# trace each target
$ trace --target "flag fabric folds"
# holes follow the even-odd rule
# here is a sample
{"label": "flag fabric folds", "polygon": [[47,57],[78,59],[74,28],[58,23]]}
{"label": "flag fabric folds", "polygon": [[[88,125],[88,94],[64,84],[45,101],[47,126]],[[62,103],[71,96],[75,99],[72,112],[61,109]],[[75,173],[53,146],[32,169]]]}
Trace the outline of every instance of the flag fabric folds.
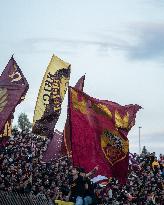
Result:
{"label": "flag fabric folds", "polygon": [[44,77],[41,84],[36,104],[34,113],[33,122],[33,127],[32,129],[33,133],[44,136],[52,137],[53,136],[54,128],[58,120],[61,110],[61,105],[68,87],[70,76],[70,64],[65,62],[56,56],[53,55],[45,73]]}
{"label": "flag fabric folds", "polygon": [[11,124],[11,117],[13,114],[15,110],[15,108],[22,100],[24,98],[29,87],[29,85],[21,70],[12,56],[0,77],[0,132],[1,136],[6,136],[7,133],[9,137],[10,131],[9,127]]}
{"label": "flag fabric folds", "polygon": [[72,152],[72,157],[74,166],[79,166],[85,168],[87,172],[91,170],[96,166],[99,165],[99,169],[98,174],[108,177],[116,177],[121,183],[125,183],[127,177],[128,167],[128,163],[129,143],[127,137],[128,133],[132,127],[135,123],[135,119],[137,111],[141,108],[139,105],[132,105],[122,106],[114,102],[108,101],[99,100],[89,96],[83,92],[69,86],[69,115],[71,132]]}
{"label": "flag fabric folds", "polygon": [[63,157],[62,147],[63,141],[63,133],[58,131],[59,130],[55,130],[55,133],[54,131],[53,137],[49,143],[46,151],[44,154],[42,161],[45,162],[49,162],[51,160],[58,159],[62,157]]}
{"label": "flag fabric folds", "polygon": [[[69,119],[69,115],[67,111],[67,117],[64,130],[64,144],[66,149],[64,150],[66,150],[66,154],[69,156],[71,156],[71,141],[70,128]],[[77,82],[75,86],[75,88],[81,91],[83,91],[84,83],[85,79],[85,75],[83,75]]]}

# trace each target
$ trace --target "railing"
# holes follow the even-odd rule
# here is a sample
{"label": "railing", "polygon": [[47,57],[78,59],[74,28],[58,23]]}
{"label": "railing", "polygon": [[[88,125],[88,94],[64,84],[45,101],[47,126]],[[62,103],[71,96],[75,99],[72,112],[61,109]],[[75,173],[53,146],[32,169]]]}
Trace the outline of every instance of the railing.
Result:
{"label": "railing", "polygon": [[0,205],[54,205],[54,204],[50,198],[47,198],[44,194],[40,194],[36,196],[32,194],[21,194],[14,192],[8,192],[0,191]]}

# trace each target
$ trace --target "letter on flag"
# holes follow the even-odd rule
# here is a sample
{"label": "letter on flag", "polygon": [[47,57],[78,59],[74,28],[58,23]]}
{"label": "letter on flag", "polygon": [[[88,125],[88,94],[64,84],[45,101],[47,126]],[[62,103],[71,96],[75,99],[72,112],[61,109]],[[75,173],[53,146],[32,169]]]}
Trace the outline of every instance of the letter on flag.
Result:
{"label": "letter on flag", "polygon": [[6,136],[7,137],[11,135],[11,117],[15,111],[15,107],[22,101],[22,98],[24,98],[29,87],[28,83],[21,70],[12,56],[0,77],[0,135],[4,137]]}
{"label": "letter on flag", "polygon": [[56,56],[53,55],[50,62],[48,66],[42,82],[40,88],[35,108],[33,120],[33,133],[38,134],[43,136],[47,136],[51,137],[53,136],[54,128],[58,120],[61,110],[61,105],[68,87],[70,76],[70,64],[67,63],[60,59]]}
{"label": "letter on flag", "polygon": [[[69,156],[71,156],[71,141],[70,136],[71,138],[70,131],[69,116],[68,111],[67,113],[67,117],[64,130],[64,144],[62,145],[65,145],[66,151],[68,153],[65,153]],[[81,91],[83,91],[84,83],[85,79],[85,75],[83,75],[78,81],[75,86],[75,88]]]}
{"label": "letter on flag", "polygon": [[72,149],[72,154],[73,162],[74,166],[79,166],[85,168],[87,172],[91,170],[96,166],[99,165],[99,169],[98,174],[108,177],[116,177],[121,183],[125,183],[126,181],[128,169],[128,164],[129,144],[127,136],[129,131],[135,123],[135,119],[137,111],[141,108],[139,105],[132,105],[122,106],[116,103],[109,101],[105,101],[99,100],[89,96],[83,92],[71,87],[69,89],[69,113],[71,133]]}

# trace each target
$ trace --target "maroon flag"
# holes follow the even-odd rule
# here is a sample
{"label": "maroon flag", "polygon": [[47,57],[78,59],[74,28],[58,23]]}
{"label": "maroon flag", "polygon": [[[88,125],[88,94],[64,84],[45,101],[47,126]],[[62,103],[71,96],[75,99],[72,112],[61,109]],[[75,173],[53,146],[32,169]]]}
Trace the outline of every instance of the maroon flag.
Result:
{"label": "maroon flag", "polygon": [[125,183],[127,178],[128,166],[129,143],[127,137],[128,133],[135,123],[135,119],[137,111],[141,108],[139,105],[130,105],[122,106],[116,103],[109,101],[105,101],[99,100],[89,96],[83,92],[71,87],[69,89],[69,115],[71,132],[72,152],[72,157],[74,166],[79,166],[84,168],[87,172],[91,170],[96,166],[99,165],[99,169],[97,174],[108,177],[116,177],[121,183]]}
{"label": "maroon flag", "polygon": [[57,130],[55,130],[54,134],[51,140],[48,145],[48,147],[45,153],[44,154],[43,159],[41,159],[45,162],[49,162],[51,160],[58,159],[62,157],[63,157],[62,149],[63,137],[63,133],[62,133]]}
{"label": "maroon flag", "polygon": [[0,77],[0,133],[3,133],[4,128],[7,121],[10,120],[10,116],[14,113],[15,109],[15,108],[22,100],[24,98],[29,87],[28,83],[21,70],[12,56],[3,72],[2,73]]}
{"label": "maroon flag", "polygon": [[[64,130],[64,137],[63,150],[65,150],[67,155],[70,156],[71,156],[71,142],[70,135],[71,137],[70,133],[70,129],[69,118],[68,111],[67,113],[67,117]],[[81,91],[83,91],[84,83],[85,79],[85,75],[83,75],[78,81],[75,86],[75,88]]]}
{"label": "maroon flag", "polygon": [[81,91],[83,91],[85,78],[85,75],[83,75],[78,81],[75,86],[75,88]]}

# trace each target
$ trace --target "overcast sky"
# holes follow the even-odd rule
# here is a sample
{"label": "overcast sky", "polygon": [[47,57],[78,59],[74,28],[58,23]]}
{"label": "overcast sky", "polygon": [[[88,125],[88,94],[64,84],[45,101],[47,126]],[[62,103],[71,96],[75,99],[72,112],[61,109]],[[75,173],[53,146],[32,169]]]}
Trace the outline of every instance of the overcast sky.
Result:
{"label": "overcast sky", "polygon": [[[139,131],[138,127],[142,125],[141,134],[141,144],[146,146],[149,151],[155,151],[158,153],[164,151],[164,95],[163,91],[164,85],[164,0],[98,0],[45,0],[0,0],[0,71],[1,73],[13,53],[16,60],[26,77],[30,85],[30,87],[25,101],[17,107],[15,115],[15,123],[17,120],[17,116],[23,111],[28,114],[30,120],[32,120],[34,109],[39,87],[46,68],[53,53],[71,64],[72,66],[70,85],[74,85],[81,76],[86,73],[85,92],[97,98],[111,100],[123,105],[128,104],[140,104],[143,108],[137,115],[136,124],[129,134],[130,146],[130,150],[134,152],[138,152],[138,135]],[[65,97],[61,116],[56,128],[62,131],[65,121],[67,100]]]}

